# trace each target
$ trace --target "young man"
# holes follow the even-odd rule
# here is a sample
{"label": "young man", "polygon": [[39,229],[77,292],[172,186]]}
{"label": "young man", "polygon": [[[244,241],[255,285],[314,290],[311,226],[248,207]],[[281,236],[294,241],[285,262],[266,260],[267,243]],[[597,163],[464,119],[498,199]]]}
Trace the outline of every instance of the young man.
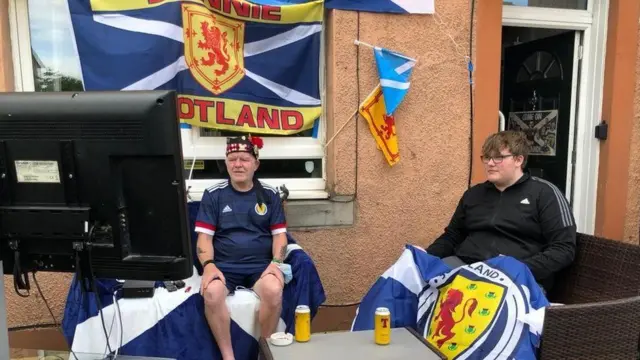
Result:
{"label": "young man", "polygon": [[574,260],[576,241],[576,227],[573,215],[566,199],[557,187],[547,181],[531,176],[524,170],[529,150],[527,139],[522,132],[504,131],[489,136],[482,147],[482,155],[487,181],[468,189],[461,198],[450,222],[441,236],[427,248],[427,252],[444,259],[450,266],[458,266],[488,259],[501,255],[511,256],[526,264],[540,285],[548,292],[552,287],[555,273],[569,265]]}
{"label": "young man", "polygon": [[251,135],[227,139],[225,164],[230,178],[207,189],[203,195],[196,223],[198,257],[203,267],[201,290],[205,303],[205,315],[224,360],[234,359],[230,333],[230,317],[224,299],[239,286],[253,288],[260,298],[259,319],[262,337],[268,337],[275,331],[281,311],[284,277],[278,265],[284,261],[287,245],[285,216],[278,191],[256,179],[254,175],[259,165],[259,150],[262,146],[262,140]]}

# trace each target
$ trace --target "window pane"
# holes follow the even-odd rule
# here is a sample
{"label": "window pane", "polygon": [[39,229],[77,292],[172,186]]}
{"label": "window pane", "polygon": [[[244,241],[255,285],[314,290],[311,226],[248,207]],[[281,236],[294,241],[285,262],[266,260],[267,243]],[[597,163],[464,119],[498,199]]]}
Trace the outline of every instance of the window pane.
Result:
{"label": "window pane", "polygon": [[524,6],[533,7],[542,7],[553,8],[566,9],[587,10],[587,0],[503,0],[504,5]]}
{"label": "window pane", "polygon": [[[322,159],[316,159],[273,160],[266,159],[260,161],[260,165],[256,175],[259,179],[280,178],[322,178]],[[193,172],[192,179],[221,179],[227,177],[226,168],[224,160],[196,160]],[[192,163],[191,159],[184,159],[185,174],[185,178],[189,177]]]}
{"label": "window pane", "polygon": [[32,54],[35,91],[82,91],[81,73],[73,39],[73,33],[67,4],[67,0],[28,0],[30,34]]}

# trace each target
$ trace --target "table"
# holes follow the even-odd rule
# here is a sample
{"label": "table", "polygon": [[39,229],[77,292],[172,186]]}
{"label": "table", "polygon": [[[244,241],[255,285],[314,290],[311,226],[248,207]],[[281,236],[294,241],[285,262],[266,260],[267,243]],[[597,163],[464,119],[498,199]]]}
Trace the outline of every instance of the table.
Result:
{"label": "table", "polygon": [[373,330],[366,331],[318,333],[313,333],[309,342],[300,344],[295,341],[289,346],[274,346],[267,340],[261,339],[259,344],[260,350],[260,360],[291,360],[295,359],[316,360],[348,360],[356,358],[360,359],[377,360],[409,359],[414,358],[428,360],[438,360],[447,358],[442,355],[411,328],[393,328],[391,335],[391,344],[382,346],[374,343]]}

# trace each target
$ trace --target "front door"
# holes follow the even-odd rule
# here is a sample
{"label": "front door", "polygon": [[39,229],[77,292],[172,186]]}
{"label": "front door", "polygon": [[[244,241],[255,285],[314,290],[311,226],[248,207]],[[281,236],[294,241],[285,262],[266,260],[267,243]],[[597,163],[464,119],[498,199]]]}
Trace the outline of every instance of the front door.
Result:
{"label": "front door", "polygon": [[524,131],[527,135],[531,149],[527,167],[532,175],[545,179],[556,185],[566,195],[567,169],[568,157],[570,153],[569,145],[571,100],[574,48],[575,32],[570,31],[566,33],[507,47],[504,54],[504,82],[502,100],[502,110],[506,121],[505,128]]}

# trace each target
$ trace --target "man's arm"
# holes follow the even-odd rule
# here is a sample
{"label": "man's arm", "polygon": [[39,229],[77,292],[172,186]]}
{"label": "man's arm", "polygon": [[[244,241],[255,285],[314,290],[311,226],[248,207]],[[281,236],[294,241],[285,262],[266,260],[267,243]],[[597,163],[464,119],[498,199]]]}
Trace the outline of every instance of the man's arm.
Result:
{"label": "man's arm", "polygon": [[464,199],[464,195],[462,196],[451,219],[443,234],[438,237],[426,250],[430,254],[442,258],[449,256],[454,255],[455,248],[463,242],[467,235],[467,232],[464,225],[465,221]]}
{"label": "man's arm", "polygon": [[529,258],[523,261],[529,268],[537,281],[541,281],[571,264],[574,260],[576,244],[576,226],[575,221],[567,200],[555,186],[549,184],[549,187],[544,189],[541,193],[538,200],[538,207],[540,224],[543,235],[546,241],[546,246],[543,251]]}
{"label": "man's arm", "polygon": [[203,233],[199,233],[197,240],[197,256],[199,261],[202,266],[206,260],[214,260],[213,236]]}
{"label": "man's arm", "polygon": [[217,205],[212,195],[206,190],[202,198],[195,224],[195,232],[198,233],[196,253],[201,265],[208,260],[213,260],[214,258],[213,238],[215,233],[217,220]]}
{"label": "man's arm", "polygon": [[276,189],[267,188],[266,190],[271,198],[272,208],[270,219],[270,229],[273,240],[272,249],[273,255],[273,259],[283,263],[285,259],[288,241],[286,234],[287,230],[286,225],[286,219],[282,202],[278,192]]}
{"label": "man's arm", "polygon": [[279,233],[274,235],[273,236],[273,244],[272,248],[273,256],[274,260],[276,260],[280,262],[284,262],[286,256],[287,248],[287,240],[286,233]]}

